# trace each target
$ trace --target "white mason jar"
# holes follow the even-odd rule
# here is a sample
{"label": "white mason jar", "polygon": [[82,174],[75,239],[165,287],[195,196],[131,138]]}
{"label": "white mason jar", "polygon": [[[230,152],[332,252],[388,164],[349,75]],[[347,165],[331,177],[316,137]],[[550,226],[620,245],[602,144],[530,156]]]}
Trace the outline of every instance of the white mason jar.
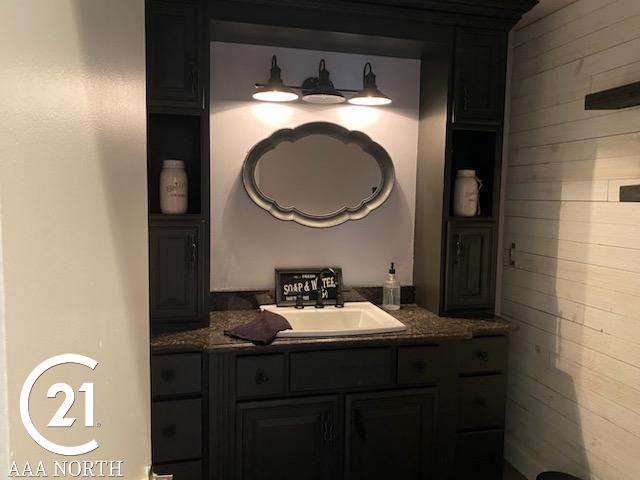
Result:
{"label": "white mason jar", "polygon": [[181,160],[164,160],[162,170],[160,176],[160,209],[163,214],[183,214],[187,212],[188,206],[188,194],[187,175],[184,168],[184,162]]}
{"label": "white mason jar", "polygon": [[462,217],[472,217],[480,214],[479,193],[482,183],[476,176],[476,170],[458,170],[454,188],[454,215]]}

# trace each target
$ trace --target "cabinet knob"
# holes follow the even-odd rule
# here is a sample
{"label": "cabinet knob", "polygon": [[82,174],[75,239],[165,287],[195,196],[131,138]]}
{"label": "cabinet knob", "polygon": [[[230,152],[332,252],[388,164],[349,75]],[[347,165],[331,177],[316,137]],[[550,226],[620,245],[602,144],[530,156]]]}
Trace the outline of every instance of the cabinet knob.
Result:
{"label": "cabinet knob", "polygon": [[175,436],[176,432],[176,426],[174,425],[166,425],[162,430],[162,434],[163,436],[168,438],[172,438]]}
{"label": "cabinet knob", "polygon": [[266,372],[262,369],[258,369],[255,376],[255,380],[256,384],[261,384],[265,383],[269,381],[269,378]]}
{"label": "cabinet knob", "polygon": [[412,363],[412,366],[415,371],[421,372],[425,370],[425,366],[423,361],[421,360],[417,360]]}
{"label": "cabinet knob", "polygon": [[161,377],[164,382],[169,384],[173,382],[175,378],[176,374],[175,370],[172,370],[168,369],[166,370],[162,370],[161,375]]}
{"label": "cabinet knob", "polygon": [[480,361],[487,362],[489,358],[489,355],[487,351],[483,350],[479,350],[476,352],[476,356]]}
{"label": "cabinet knob", "polygon": [[486,399],[483,397],[479,396],[474,398],[473,402],[476,406],[480,407],[484,407],[486,404]]}

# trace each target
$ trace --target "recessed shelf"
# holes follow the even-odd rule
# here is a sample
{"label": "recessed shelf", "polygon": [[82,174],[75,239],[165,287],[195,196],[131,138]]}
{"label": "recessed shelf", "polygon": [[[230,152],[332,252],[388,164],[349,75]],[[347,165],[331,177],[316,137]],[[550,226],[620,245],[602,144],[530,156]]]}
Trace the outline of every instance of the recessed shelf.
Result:
{"label": "recessed shelf", "polygon": [[[494,208],[494,185],[497,139],[497,132],[493,130],[472,130],[463,129],[453,131],[452,138],[451,169],[450,173],[451,191],[449,215],[453,218],[493,218]],[[477,177],[483,182],[480,191],[480,215],[476,217],[454,217],[453,212],[453,201],[457,171],[464,169],[476,170]]]}
{"label": "recessed shelf", "polygon": [[168,114],[151,113],[148,116],[148,177],[149,215],[161,214],[159,200],[159,180],[163,162],[167,159],[176,159],[184,161],[188,180],[188,209],[187,214],[202,214],[201,183],[202,179],[201,148],[201,138],[202,118],[198,115]]}

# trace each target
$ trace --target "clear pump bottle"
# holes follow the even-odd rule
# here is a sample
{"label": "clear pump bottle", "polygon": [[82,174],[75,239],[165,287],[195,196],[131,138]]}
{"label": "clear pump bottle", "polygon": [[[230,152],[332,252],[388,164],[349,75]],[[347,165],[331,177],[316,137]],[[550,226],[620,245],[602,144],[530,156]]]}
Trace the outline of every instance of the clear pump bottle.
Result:
{"label": "clear pump bottle", "polygon": [[386,310],[400,310],[400,284],[396,278],[395,273],[394,263],[392,262],[388,273],[388,277],[383,286],[383,303],[382,307]]}

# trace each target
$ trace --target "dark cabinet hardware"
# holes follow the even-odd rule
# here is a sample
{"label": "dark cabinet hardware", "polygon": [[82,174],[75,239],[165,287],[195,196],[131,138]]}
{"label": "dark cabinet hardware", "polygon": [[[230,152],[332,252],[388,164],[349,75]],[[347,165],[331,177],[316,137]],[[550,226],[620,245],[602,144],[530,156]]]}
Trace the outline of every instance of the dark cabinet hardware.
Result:
{"label": "dark cabinet hardware", "polygon": [[486,399],[483,397],[475,397],[474,400],[474,404],[479,407],[483,407],[486,406]]}
{"label": "dark cabinet hardware", "polygon": [[483,350],[479,350],[476,352],[476,356],[480,361],[487,362],[489,359],[489,355],[487,351]]}
{"label": "dark cabinet hardware", "polygon": [[257,385],[263,384],[269,381],[269,377],[266,372],[262,369],[258,369],[255,376],[255,381]]}
{"label": "dark cabinet hardware", "polygon": [[152,455],[154,463],[161,463],[177,461],[185,459],[192,459],[201,457],[202,451],[202,401],[198,399],[181,400],[154,402],[151,409],[152,443]]}
{"label": "dark cabinet hardware", "polygon": [[476,338],[464,343],[461,348],[459,359],[459,374],[464,375],[501,372],[504,368],[507,361],[507,343],[505,337],[487,337],[483,338]]}
{"label": "dark cabinet hardware", "polygon": [[269,354],[267,355],[254,355],[239,357],[236,362],[236,390],[239,397],[257,397],[281,393],[285,390],[284,354]]}
{"label": "dark cabinet hardware", "polygon": [[188,253],[188,260],[190,263],[192,268],[195,263],[196,263],[197,257],[197,244],[196,239],[194,235],[191,235],[190,237]]}
{"label": "dark cabinet hardware", "polygon": [[456,251],[455,264],[458,265],[461,263],[461,259],[463,254],[463,250],[462,236],[457,234],[456,239]]}
{"label": "dark cabinet hardware", "polygon": [[176,426],[174,425],[168,425],[164,427],[162,431],[162,435],[168,438],[172,438],[175,436],[176,432]]}
{"label": "dark cabinet hardware", "polygon": [[152,355],[151,360],[152,393],[154,397],[162,396],[164,397],[200,393],[202,389],[201,370],[202,355],[199,353],[182,353],[184,354]]}
{"label": "dark cabinet hardware", "polygon": [[425,370],[425,366],[423,361],[419,360],[412,362],[412,366],[415,371],[421,372]]}
{"label": "dark cabinet hardware", "polygon": [[362,418],[362,412],[359,410],[355,410],[353,414],[355,432],[363,443],[366,443],[366,432],[364,422]]}
{"label": "dark cabinet hardware", "polygon": [[163,370],[161,374],[161,377],[165,383],[169,384],[173,383],[174,380],[176,376],[176,372],[173,370]]}
{"label": "dark cabinet hardware", "polygon": [[323,424],[323,433],[322,435],[324,443],[328,443],[332,442],[335,438],[335,431],[333,423],[332,423],[328,420],[326,420]]}

